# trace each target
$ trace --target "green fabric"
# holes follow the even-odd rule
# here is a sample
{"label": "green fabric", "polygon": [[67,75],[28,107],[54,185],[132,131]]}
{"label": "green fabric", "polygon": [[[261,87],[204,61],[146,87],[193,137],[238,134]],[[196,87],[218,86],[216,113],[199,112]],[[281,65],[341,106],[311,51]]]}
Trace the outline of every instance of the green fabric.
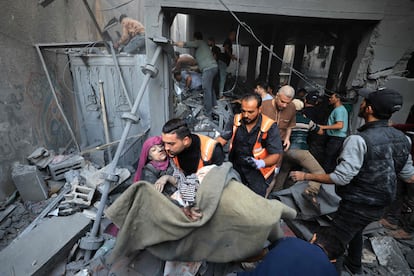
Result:
{"label": "green fabric", "polygon": [[266,240],[274,241],[283,236],[279,222],[281,218],[293,219],[296,215],[295,210],[276,200],[267,200],[257,195],[241,183],[231,178],[232,170],[231,163],[226,162],[221,166],[213,168],[204,178],[197,193],[197,206],[201,209],[203,216],[201,220],[194,222],[190,221],[177,206],[156,190],[148,182],[140,181],[128,188],[105,212],[106,216],[110,219],[120,228],[115,247],[111,256],[111,262],[123,255],[128,255],[138,250],[146,248],[154,255],[164,260],[195,261],[202,260],[221,263],[245,259],[260,252]]}

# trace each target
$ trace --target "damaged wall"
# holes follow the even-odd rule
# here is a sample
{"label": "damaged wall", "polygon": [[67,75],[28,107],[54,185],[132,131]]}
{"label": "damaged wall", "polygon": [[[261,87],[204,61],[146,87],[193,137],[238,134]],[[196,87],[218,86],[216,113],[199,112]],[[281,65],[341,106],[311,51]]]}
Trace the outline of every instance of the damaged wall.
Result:
{"label": "damaged wall", "polygon": [[[57,151],[73,147],[67,127],[53,97],[38,55],[33,45],[40,43],[54,43],[96,41],[100,39],[97,31],[82,1],[57,0],[53,1],[42,1],[51,3],[45,7],[40,6],[41,1],[28,1],[24,0],[6,1],[2,0],[0,4],[1,13],[0,20],[1,29],[0,34],[0,60],[2,65],[0,71],[0,200],[5,200],[15,189],[11,176],[11,168],[14,162],[27,163],[26,159],[37,147],[43,147]],[[55,88],[65,114],[77,135],[77,126],[74,119],[75,110],[68,59],[62,50],[46,50],[44,54],[45,60]],[[135,1],[118,9],[110,9],[122,3],[116,0],[89,0],[88,2],[92,10],[97,16],[98,23],[102,25],[114,16],[118,18],[120,14],[125,12],[134,17],[143,17],[143,10],[138,8],[143,1]]]}
{"label": "damaged wall", "polygon": [[[401,0],[397,1],[387,0],[384,12],[384,17],[374,29],[371,35],[364,38],[365,42],[361,42],[360,56],[355,64],[358,69],[354,76],[350,81],[354,87],[369,87],[375,89],[379,87],[385,87],[392,88],[400,92],[404,98],[403,108],[392,116],[391,120],[395,123],[405,123],[410,108],[414,103],[414,78],[407,78],[405,70],[409,58],[414,50],[414,1],[406,0]],[[350,131],[354,132],[361,123],[355,123]],[[353,114],[352,122],[358,122],[357,114]],[[353,107],[356,111],[359,107],[359,102]]]}

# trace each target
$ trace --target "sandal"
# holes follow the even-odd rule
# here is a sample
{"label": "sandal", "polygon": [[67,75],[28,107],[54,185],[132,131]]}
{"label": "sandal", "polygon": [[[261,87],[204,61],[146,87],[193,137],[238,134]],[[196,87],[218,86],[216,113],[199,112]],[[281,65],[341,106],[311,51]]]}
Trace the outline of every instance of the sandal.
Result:
{"label": "sandal", "polygon": [[305,189],[302,193],[302,195],[306,201],[310,203],[312,207],[316,210],[318,214],[321,214],[320,205],[317,199],[317,194],[312,193],[306,190]]}

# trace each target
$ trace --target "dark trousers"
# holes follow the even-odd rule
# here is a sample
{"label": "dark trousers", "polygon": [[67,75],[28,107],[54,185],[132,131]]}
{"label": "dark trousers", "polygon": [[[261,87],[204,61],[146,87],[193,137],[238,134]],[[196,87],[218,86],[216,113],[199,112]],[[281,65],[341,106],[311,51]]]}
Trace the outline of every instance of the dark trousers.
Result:
{"label": "dark trousers", "polygon": [[329,173],[333,172],[337,164],[337,159],[339,156],[342,150],[342,146],[345,139],[344,137],[328,136],[326,145],[325,150],[325,159],[323,165],[325,172],[329,174]]}
{"label": "dark trousers", "polygon": [[347,259],[346,257],[347,266],[353,271],[358,271],[361,267],[361,260],[363,244],[362,232],[367,225],[372,222],[380,219],[384,212],[385,207],[377,206],[371,206],[342,200],[332,222],[331,226],[323,228],[317,231],[317,236],[316,243],[322,246],[327,251],[329,259],[336,259],[342,256],[346,250],[348,250]]}

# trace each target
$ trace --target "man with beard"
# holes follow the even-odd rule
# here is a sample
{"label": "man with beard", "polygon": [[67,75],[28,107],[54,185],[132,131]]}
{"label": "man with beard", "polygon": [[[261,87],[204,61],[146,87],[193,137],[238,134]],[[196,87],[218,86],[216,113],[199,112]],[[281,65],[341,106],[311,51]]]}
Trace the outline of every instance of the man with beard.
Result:
{"label": "man with beard", "polygon": [[186,176],[197,172],[201,168],[207,165],[221,165],[224,160],[224,153],[221,144],[215,140],[207,136],[199,134],[192,134],[186,122],[182,119],[174,118],[165,123],[162,129],[162,140],[166,151],[177,167],[181,169]]}
{"label": "man with beard", "polygon": [[283,147],[286,152],[290,148],[290,137],[292,128],[296,126],[296,110],[295,105],[291,102],[294,98],[295,94],[294,88],[288,85],[283,85],[278,91],[273,100],[269,101],[263,101],[262,113],[270,118],[275,121],[279,129],[281,138],[283,143]]}
{"label": "man with beard", "polygon": [[345,139],[342,152],[339,157],[339,162],[332,173],[326,174],[312,174],[299,171],[291,172],[291,176],[294,181],[315,181],[330,184],[335,184],[336,191],[341,200],[337,211],[330,226],[318,229],[314,237],[314,242],[324,249],[330,259],[335,259],[341,256],[347,250],[347,255],[344,261],[345,267],[353,273],[362,273],[361,258],[363,245],[362,232],[369,223],[379,220],[383,214],[385,209],[396,197],[397,177],[408,183],[414,183],[414,169],[410,151],[411,147],[409,138],[400,131],[390,126],[388,121],[393,113],[401,109],[403,101],[402,97],[398,92],[391,89],[385,89],[374,91],[362,89],[358,92],[364,99],[360,105],[359,116],[365,119],[365,124],[358,129],[359,133],[355,135],[351,135]]}
{"label": "man with beard", "polygon": [[230,140],[229,155],[229,159],[233,164],[234,169],[240,174],[242,182],[259,195],[264,196],[268,185],[273,178],[276,166],[281,157],[283,150],[278,128],[274,121],[261,113],[261,106],[262,100],[260,96],[256,94],[245,94],[241,100],[241,113],[234,115],[233,119],[226,123],[225,129],[217,139],[223,146]]}

